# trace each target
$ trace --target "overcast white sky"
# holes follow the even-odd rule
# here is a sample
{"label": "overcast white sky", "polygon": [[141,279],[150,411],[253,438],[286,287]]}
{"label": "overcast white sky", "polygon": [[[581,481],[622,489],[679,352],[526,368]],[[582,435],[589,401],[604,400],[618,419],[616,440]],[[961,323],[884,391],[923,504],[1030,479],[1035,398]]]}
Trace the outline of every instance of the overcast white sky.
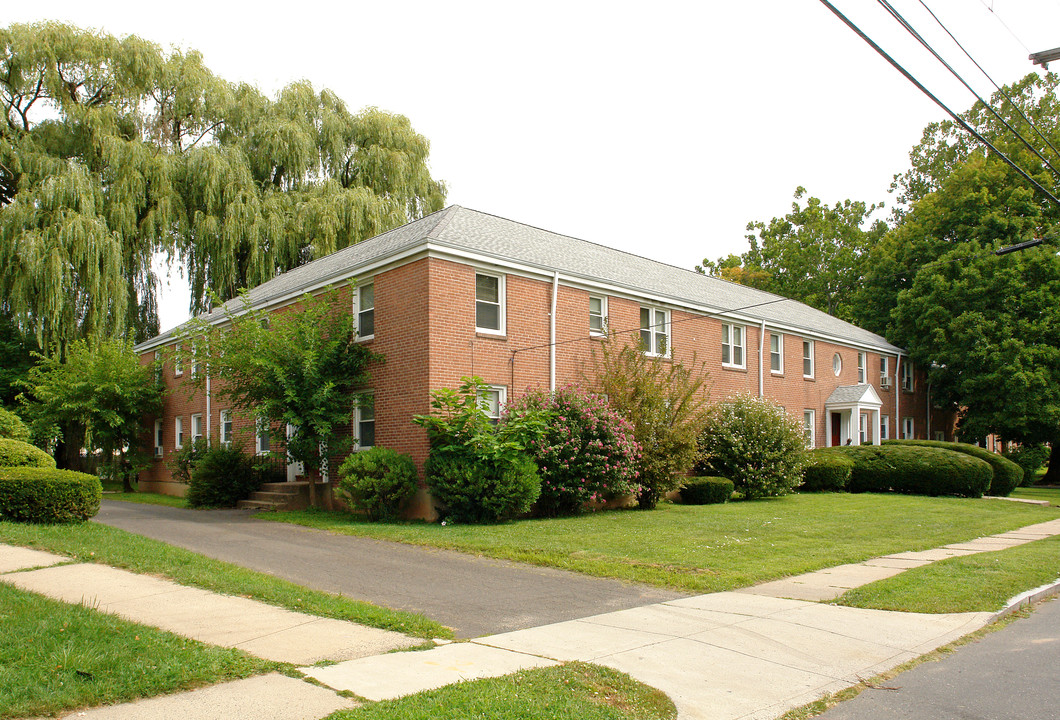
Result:
{"label": "overcast white sky", "polygon": [[[371,105],[406,115],[431,142],[431,172],[449,185],[450,202],[689,268],[703,260],[746,249],[745,224],[786,214],[798,184],[829,204],[845,198],[891,204],[888,188],[926,124],[945,115],[816,0],[600,2],[541,0],[531,3],[402,0],[258,2],[184,0],[178,3],[43,0],[6,6],[3,24],[54,19],[119,35],[136,34],[162,45],[199,49],[211,69],[230,81],[250,81],[270,93],[302,77],[337,92],[353,110]],[[924,0],[1000,85],[1033,71],[1027,53],[1060,46],[1060,0]],[[964,111],[974,100],[872,0],[832,1],[956,110]],[[984,96],[993,90],[926,14],[919,0],[891,1]],[[175,271],[160,295],[163,330],[187,318],[187,294]]]}

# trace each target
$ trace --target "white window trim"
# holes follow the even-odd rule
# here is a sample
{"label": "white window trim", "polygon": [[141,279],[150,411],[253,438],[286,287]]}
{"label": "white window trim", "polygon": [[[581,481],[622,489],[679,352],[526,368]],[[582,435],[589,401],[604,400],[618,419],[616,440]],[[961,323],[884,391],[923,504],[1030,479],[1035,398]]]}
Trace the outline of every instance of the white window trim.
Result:
{"label": "white window trim", "polygon": [[[473,308],[476,326],[476,332],[493,335],[502,336],[506,336],[506,275],[475,271],[475,304]],[[477,323],[477,305],[479,301],[477,295],[477,276],[491,277],[498,280],[499,329],[478,327]]]}
{"label": "white window trim", "polygon": [[[198,439],[203,438],[203,432],[204,428],[203,421],[203,417],[201,413],[196,413],[191,415],[191,437],[193,445]],[[198,434],[196,434],[196,429],[198,429]]]}
{"label": "white window trim", "polygon": [[174,355],[174,377],[181,377],[183,374],[183,368],[180,356],[181,348],[180,344],[174,346],[175,350]]}
{"label": "white window trim", "polygon": [[890,357],[881,357],[881,365],[880,374],[881,388],[888,389],[891,387],[890,369]]}
{"label": "white window trim", "polygon": [[858,352],[858,383],[863,384],[867,383],[867,356],[865,352]]}
{"label": "white window trim", "polygon": [[881,426],[880,431],[881,441],[890,439],[889,426],[889,415],[881,415],[881,420],[880,418]]}
{"label": "white window trim", "polygon": [[[722,329],[723,367],[745,369],[747,356],[746,349],[746,326],[730,323],[722,323]],[[724,349],[727,345],[729,349],[729,362],[724,362]],[[741,362],[737,363],[734,359],[738,348],[740,352]],[[735,337],[737,329],[739,330],[740,340],[739,344],[735,341]]]}
{"label": "white window trim", "polygon": [[157,418],[154,422],[154,457],[158,458],[163,456],[164,452],[163,443],[161,439],[163,428],[163,421]]}
{"label": "white window trim", "polygon": [[[589,313],[590,323],[590,335],[596,337],[603,337],[607,335],[608,300],[607,296],[595,295],[589,295],[590,307]],[[601,330],[596,330],[592,328],[591,321],[593,315],[591,307],[591,301],[594,299],[599,300],[601,305]]]}
{"label": "white window trim", "polygon": [[[671,331],[672,324],[670,311],[656,306],[646,305],[640,305],[640,310],[649,310],[649,328],[640,328],[640,332],[648,331],[651,339],[649,346],[644,352],[646,356],[667,358],[671,357],[671,353],[673,341]],[[666,335],[666,346],[665,353],[657,353],[658,335]],[[656,312],[664,313],[663,331],[658,329],[658,324],[654,322]]]}
{"label": "white window trim", "polygon": [[[499,421],[503,416],[504,412],[504,408],[507,403],[507,386],[503,385],[485,385],[480,387],[479,392],[479,406],[491,420]],[[498,413],[496,416],[490,415],[488,411],[483,406],[481,395],[486,392],[496,392],[498,395]]]}
{"label": "white window trim", "polygon": [[[815,341],[803,339],[803,377],[811,379],[815,378]],[[810,372],[808,375],[805,371],[805,362],[807,359],[807,347],[809,352],[808,357],[810,365]]]}
{"label": "white window trim", "polygon": [[[226,409],[219,412],[219,436],[221,444],[226,446],[230,446],[232,442],[232,438],[234,427],[231,411]],[[225,427],[226,423],[231,426],[226,438]]]}
{"label": "white window trim", "polygon": [[[803,422],[804,430],[809,429],[808,437],[806,439],[806,447],[813,450],[816,446],[816,414],[814,409],[805,409],[804,411]],[[807,426],[807,419],[809,420],[809,424]]]}
{"label": "white window trim", "polygon": [[912,363],[908,362],[902,364],[901,377],[901,390],[908,392],[913,392],[915,388],[915,377],[913,371]]}
{"label": "white window trim", "polygon": [[[784,375],[784,334],[770,332],[770,373],[776,375]],[[777,354],[779,359],[779,369],[772,369],[772,355],[773,357],[772,342],[772,338],[777,338],[778,342]]]}
{"label": "white window trim", "polygon": [[[357,341],[367,341],[373,339],[375,335],[374,330],[374,280],[370,280],[361,283],[357,283],[353,292],[353,312],[355,324],[357,331]],[[369,335],[360,335],[360,313],[369,309],[373,310],[373,332]],[[361,290],[368,286],[373,286],[373,304],[371,308],[361,308]]]}
{"label": "white window trim", "polygon": [[177,450],[181,450],[183,446],[183,417],[179,416],[175,418],[174,427],[175,432],[174,439],[174,448]]}
{"label": "white window trim", "polygon": [[[354,427],[356,431],[356,436],[353,448],[355,452],[367,450],[375,445],[365,445],[361,443],[360,423],[365,422],[363,415],[363,409],[359,400],[354,409]],[[374,401],[375,401],[373,392],[360,393],[362,397],[370,397],[372,401],[372,414],[371,421],[374,426],[376,419]]]}
{"label": "white window trim", "polygon": [[843,362],[841,354],[837,351],[833,356],[832,365],[832,369],[835,376],[838,377],[842,374],[843,366]]}
{"label": "white window trim", "polygon": [[[271,450],[271,436],[269,433],[268,423],[259,418],[255,424],[255,453],[258,455],[267,455]],[[269,438],[269,449],[263,449],[261,441],[263,436]]]}
{"label": "white window trim", "polygon": [[904,417],[902,420],[902,424],[901,429],[902,439],[915,439],[915,421],[913,417]]}

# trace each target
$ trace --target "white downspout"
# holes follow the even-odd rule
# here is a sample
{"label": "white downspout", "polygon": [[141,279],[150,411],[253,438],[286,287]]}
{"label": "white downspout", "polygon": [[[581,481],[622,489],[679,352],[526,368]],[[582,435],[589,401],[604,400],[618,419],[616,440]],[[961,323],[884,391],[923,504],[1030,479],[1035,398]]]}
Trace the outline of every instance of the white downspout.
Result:
{"label": "white downspout", "polygon": [[758,382],[759,388],[758,397],[764,397],[764,341],[766,324],[763,319],[760,326],[759,349],[758,357],[759,371],[759,375]]}
{"label": "white downspout", "polygon": [[553,278],[550,319],[550,357],[549,355],[550,367],[549,371],[550,377],[550,392],[556,391],[556,319],[558,296],[558,291],[559,275],[558,271],[554,271]]}
{"label": "white downspout", "polygon": [[207,371],[206,380],[206,416],[205,435],[208,443],[210,442],[211,434],[211,377]]}
{"label": "white downspout", "polygon": [[898,352],[896,360],[894,380],[895,398],[895,416],[896,428],[895,437],[900,439],[903,423],[900,413],[900,402],[901,390],[899,386],[902,356],[901,352]]}

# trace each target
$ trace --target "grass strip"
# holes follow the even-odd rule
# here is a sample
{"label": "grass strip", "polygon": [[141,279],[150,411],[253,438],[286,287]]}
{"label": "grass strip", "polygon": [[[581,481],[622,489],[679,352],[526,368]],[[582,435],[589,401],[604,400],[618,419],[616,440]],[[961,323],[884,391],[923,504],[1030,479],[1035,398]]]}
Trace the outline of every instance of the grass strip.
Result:
{"label": "grass strip", "polygon": [[461,551],[699,593],[721,591],[902,551],[929,549],[1060,517],[1058,509],[994,500],[863,494],[795,494],[776,499],[702,506],[688,506],[663,503],[655,511],[611,511],[557,519],[532,519],[487,526],[417,523],[369,523],[347,513],[309,510],[261,514],[262,519],[293,523],[336,532]]}
{"label": "grass strip", "polygon": [[105,490],[103,498],[107,500],[113,500],[143,504],[159,505],[172,507],[187,508],[186,498],[156,493],[144,492],[137,492],[129,493],[117,491],[109,491]]}
{"label": "grass strip", "polygon": [[59,602],[0,583],[0,706],[0,718],[39,716],[82,707],[122,702],[246,677],[276,669],[279,664],[259,659],[238,650],[215,647],[149,627],[139,625],[77,605]]}
{"label": "grass strip", "polygon": [[1060,506],[1060,488],[1035,487],[1019,487],[1013,490],[1010,497],[1035,500],[1045,500],[1050,502],[1052,506]]}
{"label": "grass strip", "polygon": [[1060,576],[1060,535],[1002,550],[950,558],[917,568],[913,568],[893,577],[850,590],[837,600],[837,604],[856,607],[926,613],[993,612],[1001,610],[1009,599],[1025,591],[1056,581]]}
{"label": "grass strip", "polygon": [[505,677],[465,682],[395,700],[369,704],[356,709],[335,712],[327,720],[452,720],[470,718],[481,720],[537,720],[541,718],[577,718],[581,720],[668,720],[678,716],[674,704],[664,693],[635,681],[627,675],[611,669],[584,663],[569,663],[560,666],[523,671]]}
{"label": "grass strip", "polygon": [[348,621],[425,638],[452,637],[452,630],[419,614],[389,609],[337,595],[308,589],[291,582],[232,564],[208,558],[193,552],[121,530],[92,522],[75,525],[42,525],[0,522],[0,542],[63,554],[83,562],[97,562],[139,573],[159,575],[179,583],[230,595],[244,597],[308,614]]}

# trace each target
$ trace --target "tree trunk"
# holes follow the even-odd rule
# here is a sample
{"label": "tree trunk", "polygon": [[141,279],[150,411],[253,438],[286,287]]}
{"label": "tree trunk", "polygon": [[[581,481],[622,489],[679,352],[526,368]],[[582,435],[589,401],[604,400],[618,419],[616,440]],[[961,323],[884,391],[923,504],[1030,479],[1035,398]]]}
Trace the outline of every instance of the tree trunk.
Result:
{"label": "tree trunk", "polygon": [[1051,450],[1047,466],[1047,471],[1040,484],[1049,485],[1060,485],[1060,437],[1052,439]]}
{"label": "tree trunk", "polygon": [[62,435],[56,446],[55,453],[56,464],[59,469],[82,471],[85,463],[81,455],[86,433],[84,425],[75,421],[71,421],[63,424],[62,429]]}

